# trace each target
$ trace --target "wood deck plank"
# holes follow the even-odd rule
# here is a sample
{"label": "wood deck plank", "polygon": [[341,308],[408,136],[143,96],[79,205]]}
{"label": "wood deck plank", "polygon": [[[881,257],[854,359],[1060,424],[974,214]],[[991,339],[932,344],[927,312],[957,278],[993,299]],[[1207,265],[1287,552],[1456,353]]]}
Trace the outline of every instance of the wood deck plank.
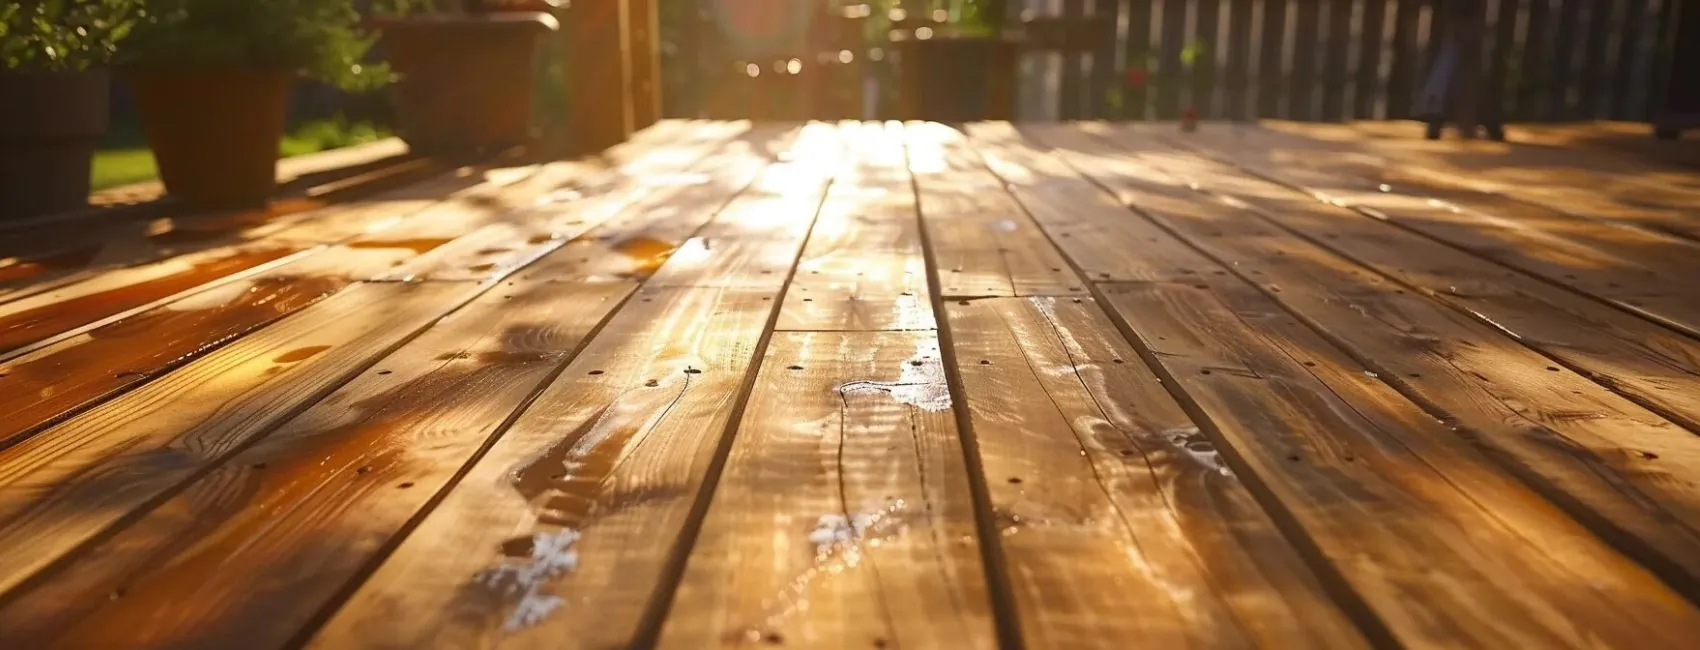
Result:
{"label": "wood deck plank", "polygon": [[946,305],[971,423],[978,445],[1024,638],[1029,647],[1122,648],[1131,638],[1162,647],[1361,647],[1364,642],[1245,489],[1090,298],[1031,297],[953,301]]}
{"label": "wood deck plank", "polygon": [[0,543],[13,550],[0,559],[0,592],[6,591],[150,502],[277,425],[302,406],[324,396],[371,361],[483,289],[475,284],[427,284],[361,285],[311,307],[148,384],[0,452]]}
{"label": "wood deck plank", "polygon": [[[73,331],[17,352],[30,352],[12,360],[0,360],[0,407],[9,406],[16,416],[0,424],[0,449],[14,444],[24,435],[206,353],[354,281],[389,272],[396,264],[411,266],[434,253],[420,251],[440,241],[411,238],[402,246],[371,246],[373,240],[358,239],[346,245],[313,248],[286,259],[281,267],[217,279],[156,307]],[[467,233],[446,245],[452,250],[477,251],[492,260],[482,272],[457,275],[436,274],[434,279],[474,280],[507,273],[581,234],[593,222],[605,220],[658,189],[654,176],[681,173],[730,134],[740,133],[742,124],[705,128],[700,136],[679,138],[678,148],[633,143],[620,147],[615,158],[628,161],[593,180],[602,184],[628,186],[620,192],[537,205],[537,197],[567,182],[589,183],[596,170],[583,163],[560,163],[510,185],[486,184],[443,201],[439,214],[465,214],[458,204],[500,206],[503,228]],[[144,328],[156,344],[138,347],[128,335]],[[523,243],[488,235],[520,231]],[[426,183],[411,191],[450,190],[439,183]],[[545,237],[523,236],[532,231],[547,232]],[[332,231],[346,224],[324,223]],[[336,237],[316,227],[318,236]],[[301,238],[298,232],[279,237]],[[370,225],[356,222],[361,231]]]}
{"label": "wood deck plank", "polygon": [[1085,291],[1031,220],[1001,188],[999,181],[984,170],[975,153],[962,145],[961,135],[949,127],[936,123],[914,124],[905,129],[905,141],[911,143],[910,162],[934,260],[945,275],[939,285],[942,297],[974,296],[1081,295]]}
{"label": "wood deck plank", "polygon": [[[1080,296],[946,300],[950,335],[969,419],[976,441],[1024,641],[1031,647],[1122,647],[1132,637],[1171,647],[1249,647],[1253,646],[1360,647],[1365,643],[1272,522],[1135,353],[1093,299]],[[1089,211],[1093,194],[1079,194],[1080,202],[1065,202],[1050,184],[1021,201],[1053,200],[1056,213],[1039,219],[1049,231],[1058,215]],[[1004,149],[985,152],[993,169],[1011,172]],[[1075,244],[1117,240],[1098,236],[1061,240],[1071,254]]]}
{"label": "wood deck plank", "polygon": [[516,274],[518,279],[543,278],[556,283],[648,279],[717,216],[728,203],[760,177],[773,157],[796,141],[802,130],[790,125],[771,124],[753,128],[697,164],[697,173],[675,174],[669,179],[651,179],[658,188],[632,203],[613,219],[603,220],[581,236],[567,242]]}
{"label": "wood deck plank", "polygon": [[356,240],[360,245],[378,245],[385,241],[448,241],[379,276],[379,280],[439,280],[482,281],[527,265],[653,193],[679,186],[676,178],[687,173],[697,161],[746,130],[746,124],[715,124],[686,132],[666,141],[622,145],[611,167],[579,161],[550,163],[532,176],[506,188],[485,202],[448,204],[377,235]]}
{"label": "wood deck plank", "polygon": [[[1525,480],[1612,539],[1686,593],[1700,594],[1700,487],[1685,479],[1700,470],[1700,438],[1516,342],[1500,329],[1395,284],[1280,229],[1257,223],[1254,214],[1189,188],[1211,186],[1218,176],[1192,155],[1179,155],[1146,137],[1138,145],[1121,138],[1119,149],[1140,156],[1109,181],[1127,200],[1180,239],[1286,308],[1407,396],[1456,427]],[[1210,236],[1232,227],[1232,237]]]}
{"label": "wood deck plank", "polygon": [[827,196],[781,310],[777,327],[781,330],[830,331],[915,330],[935,328],[912,180],[907,170],[901,140],[902,126],[895,124],[840,125],[859,159],[857,166],[836,181]]}
{"label": "wood deck plank", "polygon": [[[693,286],[711,279],[676,276],[685,287],[645,288],[599,334],[313,638],[309,647],[415,647],[421,644],[598,647],[629,645],[650,626],[670,595],[661,588],[683,564],[688,539],[679,536],[707,499],[703,491],[717,473],[728,427],[738,412],[770,330],[780,288]],[[798,169],[832,170],[837,138],[831,129],[807,129],[789,154]],[[767,215],[774,222],[813,221],[819,203],[800,213]],[[797,195],[819,195],[812,180],[793,187]],[[397,609],[431,615],[396,618]]]}
{"label": "wood deck plank", "polygon": [[[1210,166],[1211,189],[1238,198],[1277,225],[1348,258],[1506,332],[1530,346],[1691,430],[1700,430],[1700,342],[1521,273],[1509,272],[1490,262],[1402,229],[1390,228],[1361,212],[1317,202],[1290,188],[1268,183],[1225,164]],[[1233,156],[1233,146],[1214,134],[1201,134],[1178,143],[1197,146],[1220,162]]]}
{"label": "wood deck plank", "polygon": [[[1493,466],[1459,437],[1293,319],[1257,291],[1197,253],[1187,267],[1200,271],[1194,282],[1110,283],[1099,285],[1117,319],[1138,342],[1143,357],[1207,420],[1201,426],[1235,473],[1244,476],[1290,537],[1297,536],[1341,596],[1368,609],[1386,634],[1404,644],[1493,647],[1628,642],[1644,624],[1674,635],[1700,622],[1700,615],[1650,574],[1600,542],[1591,532]],[[1124,242],[1130,254],[1142,259],[1172,259],[1189,249],[1168,237],[1158,243]],[[1069,154],[1064,158],[1092,174],[1111,174],[1115,160]],[[1649,602],[1608,614],[1606,608],[1625,605],[1625,598],[1648,598]],[[1453,588],[1470,595],[1462,601],[1436,596]],[[1624,616],[1649,616],[1643,623],[1626,625]],[[1163,209],[1186,209],[1188,203],[1162,202]],[[1578,584],[1606,591],[1581,594]],[[1048,130],[1045,141],[1060,144]]]}
{"label": "wood deck plank", "polygon": [[525,401],[570,358],[590,332],[636,287],[630,282],[568,285],[534,282],[488,292],[438,323],[270,435],[226,461],[135,522],[88,549],[76,561],[0,606],[0,635],[33,648],[127,647],[278,648],[297,636],[461,470]]}
{"label": "wood deck plank", "polygon": [[703,527],[675,596],[658,648],[742,647],[764,643],[819,648],[920,647],[993,648],[995,644],[967,477],[936,339],[930,332],[779,332],[772,339]]}
{"label": "wood deck plank", "polygon": [[[661,632],[659,647],[693,648],[775,643],[813,647],[993,647],[995,643],[962,442],[954,421],[936,333],[898,333],[879,329],[934,329],[930,305],[899,318],[861,317],[852,306],[820,309],[792,297],[842,283],[887,299],[898,296],[886,275],[865,283],[852,269],[886,270],[859,260],[895,258],[895,271],[925,273],[919,250],[893,249],[891,238],[913,243],[918,223],[899,136],[882,126],[841,123],[849,161],[834,182],[780,311],[779,322],[818,324],[835,331],[775,332],[716,490]],[[874,201],[880,209],[869,210],[859,201]]]}
{"label": "wood deck plank", "polygon": [[1433,204],[1422,195],[1406,196],[1381,191],[1383,184],[1366,177],[1343,157],[1308,155],[1273,157],[1266,153],[1267,141],[1249,130],[1241,150],[1254,154],[1235,160],[1235,164],[1260,176],[1305,189],[1320,199],[1368,210],[1399,225],[1493,261],[1574,289],[1700,338],[1700,288],[1642,262],[1637,254],[1614,255],[1513,221],[1465,211],[1456,211],[1445,203]]}

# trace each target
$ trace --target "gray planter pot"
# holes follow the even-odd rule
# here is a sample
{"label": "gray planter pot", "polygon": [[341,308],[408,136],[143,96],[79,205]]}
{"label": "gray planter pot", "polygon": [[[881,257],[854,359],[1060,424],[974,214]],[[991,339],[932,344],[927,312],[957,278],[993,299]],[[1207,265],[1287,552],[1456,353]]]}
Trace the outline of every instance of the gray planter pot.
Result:
{"label": "gray planter pot", "polygon": [[90,189],[90,162],[108,123],[109,97],[109,76],[105,70],[81,72],[0,71],[0,109],[0,220],[74,210],[86,205]]}

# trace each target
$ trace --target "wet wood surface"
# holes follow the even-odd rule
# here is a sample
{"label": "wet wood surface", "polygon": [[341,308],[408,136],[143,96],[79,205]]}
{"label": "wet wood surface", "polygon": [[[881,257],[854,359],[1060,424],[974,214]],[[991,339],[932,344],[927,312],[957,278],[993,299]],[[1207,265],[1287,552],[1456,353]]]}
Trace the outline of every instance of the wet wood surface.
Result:
{"label": "wet wood surface", "polygon": [[[459,169],[357,201],[171,220],[104,223],[80,235],[55,225],[0,233],[0,636],[19,648],[565,648],[1684,647],[1700,626],[1700,312],[1695,312],[1700,175],[1656,161],[1576,149],[1548,134],[1535,144],[1421,143],[1385,126],[1205,125],[1189,135],[1169,124],[750,123],[664,120],[597,158]],[[1339,2],[1324,11],[1336,42],[1349,14]],[[1324,57],[1305,65],[1330,78],[1350,72]],[[1345,99],[1297,95],[1329,111]]]}

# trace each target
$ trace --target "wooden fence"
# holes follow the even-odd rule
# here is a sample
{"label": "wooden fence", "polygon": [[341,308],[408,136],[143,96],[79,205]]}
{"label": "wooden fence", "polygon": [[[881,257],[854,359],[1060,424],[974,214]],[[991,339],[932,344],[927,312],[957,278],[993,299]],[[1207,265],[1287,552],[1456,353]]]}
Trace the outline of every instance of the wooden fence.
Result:
{"label": "wooden fence", "polygon": [[[1659,111],[1668,78],[1680,4],[1700,5],[1700,0],[1009,0],[1010,24],[1026,39],[1020,62],[1017,116],[1022,119],[1174,119],[1189,107],[1206,119],[1280,118],[1313,121],[1409,117],[1447,25],[1437,19],[1440,2],[1461,2],[1481,10],[1483,93],[1511,121],[1648,120]],[[729,43],[716,0],[692,0],[699,3],[669,28],[678,39],[670,54],[668,112],[675,115],[770,118],[894,117],[895,58],[887,34],[912,33],[951,13],[919,1],[896,14],[859,4],[807,6],[789,38],[772,38],[756,50]]]}

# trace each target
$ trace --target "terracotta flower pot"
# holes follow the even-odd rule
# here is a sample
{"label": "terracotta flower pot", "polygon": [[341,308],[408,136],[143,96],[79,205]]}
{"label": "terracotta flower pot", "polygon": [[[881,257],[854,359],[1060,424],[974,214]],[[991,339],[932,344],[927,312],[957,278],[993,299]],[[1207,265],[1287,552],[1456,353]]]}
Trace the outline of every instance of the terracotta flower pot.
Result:
{"label": "terracotta flower pot", "polygon": [[194,207],[208,209],[264,206],[276,190],[276,164],[285,123],[292,75],[286,71],[246,69],[143,68],[134,70],[130,76],[136,109],[168,194]]}
{"label": "terracotta flower pot", "polygon": [[393,88],[398,134],[416,152],[434,155],[454,155],[496,150],[529,143],[533,138],[532,122],[539,37],[557,30],[557,21],[546,13],[498,13],[481,15],[439,15],[378,21],[382,32],[380,47],[400,79]]}
{"label": "terracotta flower pot", "polygon": [[0,220],[74,210],[85,205],[89,196],[91,159],[108,124],[109,76],[105,71],[75,72],[33,72],[9,71],[0,73],[0,118]]}

